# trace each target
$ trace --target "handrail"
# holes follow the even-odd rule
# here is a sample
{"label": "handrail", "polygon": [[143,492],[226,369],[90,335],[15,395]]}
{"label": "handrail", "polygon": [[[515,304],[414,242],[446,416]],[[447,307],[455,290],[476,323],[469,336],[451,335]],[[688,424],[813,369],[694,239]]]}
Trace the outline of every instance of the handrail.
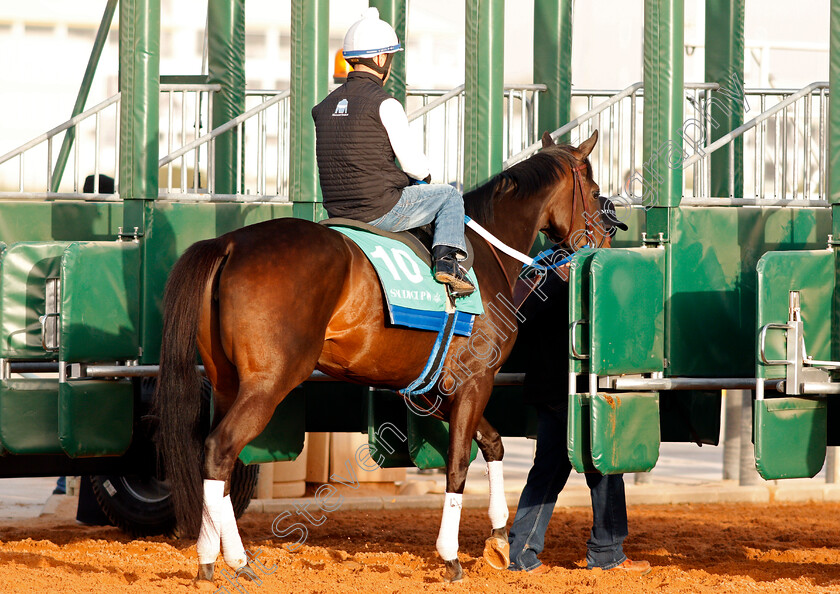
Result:
{"label": "handrail", "polygon": [[750,130],[779,112],[785,109],[800,99],[810,95],[816,90],[823,88],[828,88],[829,82],[821,81],[809,84],[779,103],[764,111],[741,126],[731,131],[717,140],[699,150],[694,154],[683,162],[683,168],[685,169],[692,165],[707,155],[712,153],[741,135]]}
{"label": "handrail", "polygon": [[[89,117],[107,108],[120,100],[122,94],[119,92],[55,127],[23,144],[0,157],[0,165],[28,150],[73,127]],[[221,90],[221,85],[217,83],[211,84],[164,84],[160,85],[161,92],[180,91],[202,91],[217,92]]]}
{"label": "handrail", "polygon": [[443,104],[455,97],[465,90],[465,85],[462,84],[452,89],[426,105],[412,112],[408,117],[409,122],[418,119],[430,111]]}
{"label": "handrail", "polygon": [[61,124],[18,147],[0,157],[0,164],[20,155],[28,150],[70,128],[99,111],[101,111],[119,101],[121,94],[117,93],[109,98]]}
{"label": "handrail", "polygon": [[159,161],[159,167],[162,167],[191,151],[203,144],[234,128],[249,118],[289,97],[291,93],[289,89],[277,94],[272,98],[263,102],[196,139],[173,152],[163,157]]}
{"label": "handrail", "polygon": [[[625,98],[635,94],[640,89],[643,87],[643,82],[636,82],[583,114],[575,118],[560,128],[551,133],[552,139],[556,140],[569,132],[584,122],[587,121]],[[541,141],[538,141],[506,160],[503,164],[503,170],[514,164],[527,158],[536,153],[542,146]]]}

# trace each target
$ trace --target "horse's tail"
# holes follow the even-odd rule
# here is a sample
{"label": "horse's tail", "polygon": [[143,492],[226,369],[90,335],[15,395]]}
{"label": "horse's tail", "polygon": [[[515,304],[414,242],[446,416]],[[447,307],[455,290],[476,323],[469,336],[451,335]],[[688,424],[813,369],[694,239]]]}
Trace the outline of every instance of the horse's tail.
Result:
{"label": "horse's tail", "polygon": [[212,281],[229,250],[229,242],[221,238],[196,242],[177,261],[170,274],[165,288],[162,339],[160,354],[160,373],[154,395],[154,411],[158,418],[157,445],[171,489],[171,496],[180,535],[197,535],[203,507],[203,481],[201,469],[204,457],[203,447],[205,436],[200,420],[202,379],[196,366],[196,351],[199,316],[208,283]]}

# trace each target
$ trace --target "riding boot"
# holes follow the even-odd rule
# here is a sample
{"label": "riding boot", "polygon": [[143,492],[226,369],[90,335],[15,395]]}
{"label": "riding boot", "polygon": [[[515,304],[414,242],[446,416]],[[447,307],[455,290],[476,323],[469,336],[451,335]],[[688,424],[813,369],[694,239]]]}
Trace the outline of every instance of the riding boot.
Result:
{"label": "riding boot", "polygon": [[466,277],[463,270],[458,263],[457,258],[458,249],[452,247],[443,245],[438,245],[433,247],[432,254],[434,265],[434,277],[438,282],[449,285],[451,292],[454,297],[463,297],[469,295],[474,292],[475,288],[471,281]]}

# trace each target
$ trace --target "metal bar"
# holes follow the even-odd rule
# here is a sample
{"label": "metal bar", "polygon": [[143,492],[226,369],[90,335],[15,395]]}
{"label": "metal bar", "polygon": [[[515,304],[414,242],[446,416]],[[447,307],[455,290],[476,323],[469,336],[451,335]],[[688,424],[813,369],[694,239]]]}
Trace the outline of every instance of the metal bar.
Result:
{"label": "metal bar", "polygon": [[[194,126],[193,140],[199,137],[201,126],[201,91],[194,93],[195,100],[194,111],[195,111]],[[196,147],[194,154],[193,190],[198,193],[200,182],[200,148]]]}
{"label": "metal bar", "polygon": [[100,113],[95,114],[94,162],[94,171],[93,194],[99,194],[99,183],[100,161]]}
{"label": "metal bar", "polygon": [[[186,130],[186,91],[183,91],[181,97],[181,147],[187,143]],[[187,174],[188,164],[186,154],[181,159],[181,192],[187,192]]]}
{"label": "metal bar", "polygon": [[803,176],[804,181],[803,186],[803,198],[810,199],[810,182],[811,170],[810,147],[811,109],[813,96],[809,95],[805,99],[803,119],[804,126],[803,150],[803,157],[804,161],[803,166],[804,171]]}
{"label": "metal bar", "polygon": [[[171,91],[167,91],[168,103],[168,119],[167,142],[167,154],[172,152],[174,121],[173,94]],[[167,191],[172,192],[172,165],[171,163],[167,165]],[[183,159],[182,161],[182,170],[183,168]]]}
{"label": "metal bar", "polygon": [[[138,365],[134,366],[114,365],[88,365],[83,368],[84,377],[153,377],[159,375],[159,365]],[[511,385],[523,385],[525,373],[497,373],[494,379],[494,385],[498,386]],[[44,368],[43,372],[58,371],[58,363],[11,363],[13,374],[19,371],[27,371],[36,372],[42,370],[37,367],[49,365],[52,367]],[[315,370],[306,381],[325,382],[336,382],[343,381]],[[204,373],[204,366],[196,366],[200,373]],[[27,366],[25,368],[16,366]]]}
{"label": "metal bar", "polygon": [[[424,103],[422,107],[408,114],[408,118],[409,122],[416,120],[439,106],[444,104],[451,99],[460,95],[464,92],[465,88],[464,83],[447,92],[436,99],[428,103]],[[426,97],[429,93],[424,93],[422,96]]]}
{"label": "metal bar", "polygon": [[[619,377],[614,380],[613,386],[615,390],[629,391],[640,390],[649,390],[653,391],[664,390],[687,390],[746,389],[753,390],[756,385],[756,378],[639,378]],[[781,380],[765,380],[765,385],[774,390]]]}

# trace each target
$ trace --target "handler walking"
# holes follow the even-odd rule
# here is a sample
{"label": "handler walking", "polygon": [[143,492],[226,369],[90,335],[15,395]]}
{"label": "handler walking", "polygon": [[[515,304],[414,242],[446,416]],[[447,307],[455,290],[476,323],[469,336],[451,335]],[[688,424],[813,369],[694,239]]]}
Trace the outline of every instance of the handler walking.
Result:
{"label": "handler walking", "polygon": [[[533,466],[529,473],[509,535],[511,564],[508,569],[539,574],[549,570],[538,558],[545,546],[545,534],[559,494],[565,485],[572,469],[567,452],[567,384],[558,378],[568,378],[566,374],[557,374],[557,352],[544,347],[540,337],[551,336],[558,337],[569,336],[566,316],[557,312],[568,312],[568,284],[559,274],[550,273],[540,288],[549,296],[547,300],[532,297],[526,300],[521,309],[526,321],[520,327],[517,342],[525,347],[526,374],[524,384],[524,400],[537,406],[538,420],[536,451]],[[648,561],[632,561],[624,554],[622,544],[628,533],[623,475],[603,475],[594,471],[585,475],[590,491],[593,516],[593,524],[587,544],[587,567],[644,575],[652,569]],[[616,218],[611,203],[601,202],[601,220],[613,227],[627,229],[626,225]]]}
{"label": "handler walking", "polygon": [[392,27],[380,19],[377,8],[369,8],[360,20],[351,26],[344,39],[343,55],[353,69],[346,81],[311,110],[316,128],[316,153],[324,206],[331,217],[344,217],[367,223],[387,231],[402,231],[434,222],[433,255],[435,279],[450,286],[452,294],[457,297],[469,295],[475,289],[457,262],[467,257],[464,233],[464,206],[461,194],[451,186],[443,184],[430,185],[429,165],[425,154],[411,143],[408,120],[402,105],[382,88],[389,75],[393,54],[403,49]]}

